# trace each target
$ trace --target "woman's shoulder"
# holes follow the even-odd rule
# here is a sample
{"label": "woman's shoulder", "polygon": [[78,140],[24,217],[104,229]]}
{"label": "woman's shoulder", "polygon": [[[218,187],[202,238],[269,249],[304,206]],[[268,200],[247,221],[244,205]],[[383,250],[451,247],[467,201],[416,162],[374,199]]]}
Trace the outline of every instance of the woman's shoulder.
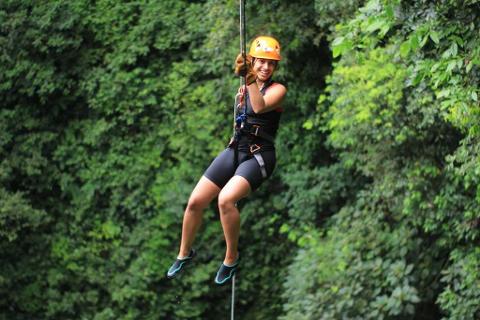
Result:
{"label": "woman's shoulder", "polygon": [[265,94],[268,92],[270,94],[274,93],[273,94],[282,96],[282,97],[286,94],[287,90],[287,88],[282,84],[278,82],[273,82],[266,88],[265,93]]}
{"label": "woman's shoulder", "polygon": [[278,82],[274,81],[272,81],[272,82],[268,88],[268,89],[273,88],[281,89],[286,91],[287,90],[285,85],[282,84]]}

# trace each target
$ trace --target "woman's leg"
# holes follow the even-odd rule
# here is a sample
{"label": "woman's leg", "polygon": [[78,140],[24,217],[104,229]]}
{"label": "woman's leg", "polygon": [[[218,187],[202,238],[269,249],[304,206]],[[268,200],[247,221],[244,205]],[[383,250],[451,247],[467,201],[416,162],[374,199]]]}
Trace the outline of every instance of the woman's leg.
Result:
{"label": "woman's leg", "polygon": [[238,244],[240,228],[240,215],[236,205],[237,201],[247,196],[251,189],[249,182],[244,178],[240,176],[233,176],[220,192],[218,199],[218,203],[220,212],[220,217],[227,247],[224,264],[230,265],[235,262],[238,256]]}
{"label": "woman's leg", "polygon": [[186,208],[184,214],[182,230],[182,236],[180,248],[178,256],[181,257],[185,257],[189,255],[195,236],[202,222],[203,211],[209,204],[220,192],[220,188],[214,183],[204,176],[202,176],[193,191],[190,197]]}

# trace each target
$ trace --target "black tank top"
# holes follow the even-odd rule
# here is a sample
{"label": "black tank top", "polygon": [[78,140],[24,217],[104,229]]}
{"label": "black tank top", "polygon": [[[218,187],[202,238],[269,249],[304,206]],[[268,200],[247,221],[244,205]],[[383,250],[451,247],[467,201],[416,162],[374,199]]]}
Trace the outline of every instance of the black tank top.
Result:
{"label": "black tank top", "polygon": [[[247,123],[254,125],[259,125],[267,133],[271,136],[275,137],[278,129],[282,111],[281,107],[268,112],[262,113],[255,113],[252,107],[248,94],[247,93],[246,105]],[[248,149],[250,144],[258,144],[264,147],[272,147],[274,146],[273,142],[248,134],[242,134],[239,143],[239,149],[244,150]],[[269,80],[263,87],[260,91],[262,95],[265,95],[267,89],[274,84],[274,81]],[[241,110],[242,113],[245,110]]]}

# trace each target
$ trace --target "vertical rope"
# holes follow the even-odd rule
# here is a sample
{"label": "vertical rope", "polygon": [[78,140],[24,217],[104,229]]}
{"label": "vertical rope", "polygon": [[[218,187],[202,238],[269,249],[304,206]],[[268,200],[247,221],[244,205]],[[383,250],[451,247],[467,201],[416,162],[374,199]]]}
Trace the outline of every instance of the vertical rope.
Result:
{"label": "vertical rope", "polygon": [[[241,53],[244,59],[244,66],[246,67],[247,62],[246,61],[246,25],[245,4],[245,0],[240,0],[240,45]],[[246,74],[241,81],[241,85],[242,85],[246,83]],[[242,82],[243,79],[243,84]]]}
{"label": "vertical rope", "polygon": [[231,304],[231,320],[234,320],[234,316],[235,298],[235,283],[236,275],[234,274],[232,278],[232,287]]}
{"label": "vertical rope", "polygon": [[[246,63],[247,65],[246,58],[246,28],[245,5],[245,0],[240,0],[240,28],[239,26],[240,34],[240,51],[244,59],[244,66],[246,70]],[[237,96],[236,96],[233,115],[234,117],[234,123],[235,123],[237,116],[237,104],[238,106]],[[240,77],[240,87],[242,87],[246,82],[246,74],[244,77]],[[245,104],[245,100],[244,98],[244,102]],[[235,130],[234,128],[234,132],[235,134]]]}
{"label": "vertical rope", "polygon": [[[240,0],[240,50],[244,60],[245,71],[247,66],[246,55],[246,28],[245,5],[245,0]],[[234,320],[235,312],[235,289],[236,273],[232,277],[231,300],[231,320]],[[246,83],[246,73],[245,76],[240,78],[240,85],[242,88]],[[237,113],[236,115],[237,107],[237,99],[235,99],[234,112],[234,124],[236,121]],[[244,103],[246,103],[246,99],[244,97]],[[246,92],[244,93],[246,96]],[[235,134],[235,129],[234,132]],[[246,86],[245,89],[246,90]]]}

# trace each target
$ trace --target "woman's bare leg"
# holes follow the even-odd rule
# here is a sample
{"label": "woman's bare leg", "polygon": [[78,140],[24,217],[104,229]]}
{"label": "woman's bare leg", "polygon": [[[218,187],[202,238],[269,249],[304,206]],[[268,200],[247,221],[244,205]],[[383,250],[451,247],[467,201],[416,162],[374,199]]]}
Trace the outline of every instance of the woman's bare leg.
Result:
{"label": "woman's bare leg", "polygon": [[233,264],[236,260],[238,256],[238,246],[240,227],[240,215],[236,206],[236,202],[248,195],[251,189],[249,182],[244,178],[240,176],[233,176],[219,194],[218,202],[220,213],[220,217],[227,247],[224,263],[228,265]]}
{"label": "woman's bare leg", "polygon": [[189,255],[195,236],[202,222],[203,214],[204,210],[209,204],[220,192],[220,188],[210,180],[204,176],[202,176],[193,191],[190,197],[186,208],[184,214],[182,230],[182,238],[178,257],[185,257]]}

